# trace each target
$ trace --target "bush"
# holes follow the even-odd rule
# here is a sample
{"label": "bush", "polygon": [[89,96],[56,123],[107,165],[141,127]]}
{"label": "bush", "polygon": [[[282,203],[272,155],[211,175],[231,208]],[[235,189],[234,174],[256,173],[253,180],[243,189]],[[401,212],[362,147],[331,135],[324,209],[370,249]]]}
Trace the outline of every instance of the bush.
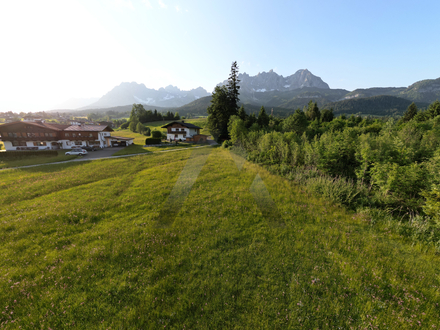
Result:
{"label": "bush", "polygon": [[361,184],[357,183],[352,180],[347,180],[341,177],[332,178],[332,177],[322,175],[314,178],[309,179],[307,182],[307,187],[311,192],[317,193],[330,200],[336,203],[345,205],[353,207],[359,197],[366,196],[368,193],[368,189]]}
{"label": "bush", "polygon": [[161,144],[161,139],[151,138],[147,138],[145,141],[146,146],[147,145],[154,144]]}
{"label": "bush", "polygon": [[232,143],[230,140],[226,140],[222,143],[222,147],[226,149],[227,149],[231,147],[232,147],[233,144]]}
{"label": "bush", "polygon": [[155,130],[151,132],[152,138],[157,139],[161,139],[162,137],[162,132],[157,130]]}
{"label": "bush", "polygon": [[128,122],[123,123],[120,127],[122,129],[127,129],[128,128],[130,123]]}

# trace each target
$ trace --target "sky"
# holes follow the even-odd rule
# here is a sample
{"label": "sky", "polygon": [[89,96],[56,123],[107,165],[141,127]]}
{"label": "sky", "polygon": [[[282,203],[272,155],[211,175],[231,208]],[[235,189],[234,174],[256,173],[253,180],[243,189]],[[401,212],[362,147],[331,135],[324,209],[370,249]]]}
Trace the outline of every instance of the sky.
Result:
{"label": "sky", "polygon": [[382,87],[405,87],[422,79],[435,79],[440,77],[440,36],[440,1],[379,0],[360,1],[356,0],[274,0],[270,1],[248,0],[23,0],[1,0],[0,5],[0,111],[37,111],[54,109],[68,99],[100,97],[122,82],[136,82],[155,89],[171,85],[187,90],[201,86],[211,93],[216,84],[228,78],[232,61],[238,61],[239,72],[253,75],[273,69],[278,74],[288,76],[301,69],[307,69],[334,88],[353,90],[357,88]]}

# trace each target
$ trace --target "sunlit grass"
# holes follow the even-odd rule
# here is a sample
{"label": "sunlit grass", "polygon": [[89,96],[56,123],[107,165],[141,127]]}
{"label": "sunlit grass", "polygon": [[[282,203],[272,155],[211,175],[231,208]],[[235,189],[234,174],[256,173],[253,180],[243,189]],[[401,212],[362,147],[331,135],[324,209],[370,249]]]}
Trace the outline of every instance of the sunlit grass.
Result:
{"label": "sunlit grass", "polygon": [[[372,229],[364,218],[317,198],[286,180],[270,174],[259,166],[246,162],[240,172],[228,151],[212,148],[211,154],[171,226],[161,223],[160,212],[187,161],[191,156],[191,150],[118,159],[44,166],[40,168],[0,172],[0,240],[0,328],[77,328],[184,329],[279,329],[407,329],[415,327],[434,329],[439,326],[439,257],[429,251],[423,252],[405,243],[393,233]],[[257,173],[261,176],[280,214],[277,222],[267,222],[249,190]]]}

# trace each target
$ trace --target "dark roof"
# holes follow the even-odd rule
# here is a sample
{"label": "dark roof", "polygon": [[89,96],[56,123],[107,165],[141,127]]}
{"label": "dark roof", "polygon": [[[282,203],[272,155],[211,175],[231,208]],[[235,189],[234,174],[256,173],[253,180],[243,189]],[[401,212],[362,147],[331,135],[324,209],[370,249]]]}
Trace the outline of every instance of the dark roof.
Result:
{"label": "dark roof", "polygon": [[202,129],[202,128],[197,126],[190,123],[179,122],[175,121],[161,127],[162,128],[167,128],[168,126],[172,126],[174,124],[179,124],[188,128],[195,128]]}
{"label": "dark roof", "polygon": [[123,137],[117,136],[110,136],[111,139],[124,140],[128,140],[126,141],[130,140],[133,140],[134,138]]}
{"label": "dark roof", "polygon": [[64,127],[60,127],[63,126],[67,127],[71,125],[64,125],[48,123],[38,122],[33,122],[17,121],[13,121],[15,122],[6,123],[2,125],[2,127],[11,126],[18,124],[35,126],[37,127],[46,128],[57,131],[62,131]]}
{"label": "dark roof", "polygon": [[109,126],[99,125],[72,125],[64,129],[64,131],[98,131],[98,132],[106,130],[108,128],[107,132],[108,131],[112,131],[114,130],[108,127]]}

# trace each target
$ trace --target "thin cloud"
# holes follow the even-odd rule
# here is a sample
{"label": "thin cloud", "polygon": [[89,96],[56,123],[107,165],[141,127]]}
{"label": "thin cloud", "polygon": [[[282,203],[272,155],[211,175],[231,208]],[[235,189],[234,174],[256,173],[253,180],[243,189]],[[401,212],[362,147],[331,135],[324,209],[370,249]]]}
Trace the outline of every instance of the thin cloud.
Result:
{"label": "thin cloud", "polygon": [[153,9],[153,6],[151,4],[149,0],[142,0],[142,4],[143,2],[144,4],[147,9]]}
{"label": "thin cloud", "polygon": [[164,0],[159,0],[158,3],[161,8],[166,9],[167,7],[167,5],[162,1]]}
{"label": "thin cloud", "polygon": [[132,0],[114,0],[114,4],[118,7],[125,7],[134,10],[134,7],[131,1]]}
{"label": "thin cloud", "polygon": [[177,5],[176,4],[175,8],[177,12],[181,11],[181,8]]}

